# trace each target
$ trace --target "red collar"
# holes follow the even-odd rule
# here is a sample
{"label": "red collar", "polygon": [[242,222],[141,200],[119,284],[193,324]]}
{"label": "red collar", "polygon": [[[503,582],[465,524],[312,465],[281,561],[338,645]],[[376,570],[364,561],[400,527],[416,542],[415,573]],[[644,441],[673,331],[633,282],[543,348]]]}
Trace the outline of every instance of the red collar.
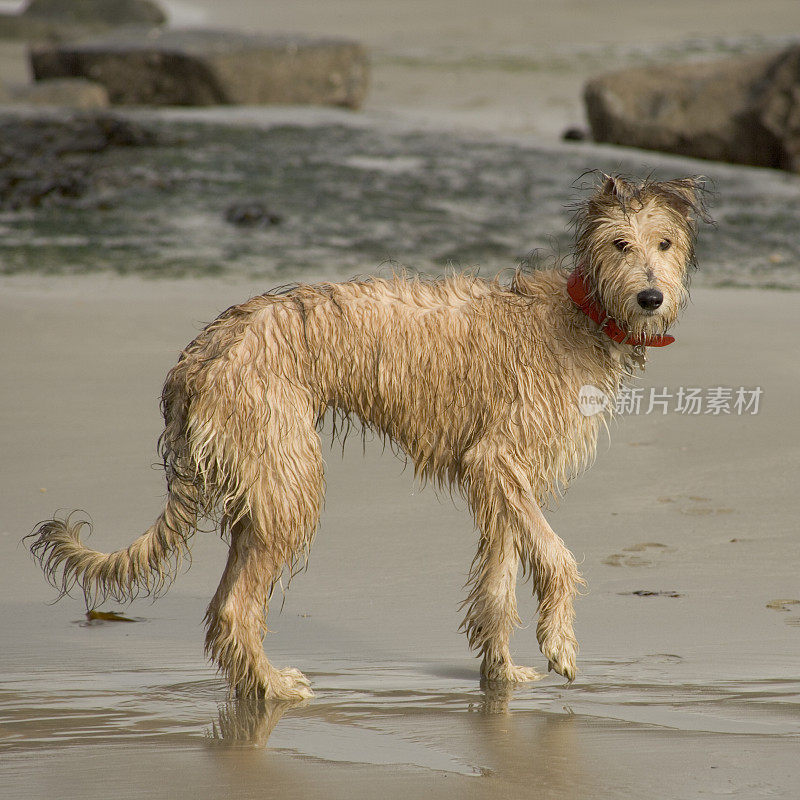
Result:
{"label": "red collar", "polygon": [[595,298],[593,292],[580,268],[576,267],[569,276],[567,283],[568,294],[578,307],[590,318],[600,326],[602,331],[615,342],[638,346],[648,346],[659,347],[668,345],[675,341],[674,337],[670,335],[645,336],[634,338],[615,321]]}

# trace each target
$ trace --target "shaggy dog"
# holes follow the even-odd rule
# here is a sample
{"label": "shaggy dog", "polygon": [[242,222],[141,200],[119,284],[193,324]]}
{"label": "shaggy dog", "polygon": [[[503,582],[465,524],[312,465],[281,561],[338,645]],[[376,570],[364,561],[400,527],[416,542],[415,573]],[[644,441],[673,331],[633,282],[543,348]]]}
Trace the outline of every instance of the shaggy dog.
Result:
{"label": "shaggy dog", "polygon": [[666,333],[685,304],[698,218],[704,218],[699,179],[635,182],[605,175],[590,197],[576,209],[574,270],[518,271],[508,285],[463,274],[431,282],[401,277],[298,286],[283,293],[258,296],[225,311],[191,342],[167,377],[161,400],[166,427],[159,442],[169,488],[165,508],[153,525],[127,548],[107,555],[88,548],[80,540],[81,521],[52,519],[32,532],[31,550],[64,594],[77,582],[90,603],[160,590],[174,573],[202,519],[212,518],[231,542],[224,574],[207,611],[207,651],[238,695],[300,700],[312,695],[307,679],[297,669],[272,667],[263,649],[268,601],[277,579],[305,563],[319,519],[324,486],[319,424],[328,408],[382,433],[410,456],[419,477],[459,489],[467,499],[481,536],[469,576],[464,627],[471,647],[482,655],[481,673],[488,682],[513,683],[541,678],[535,670],[512,663],[508,641],[518,619],[514,594],[518,568],[532,577],[539,601],[538,642],[551,668],[571,681],[576,675],[573,597],[582,581],[574,558],[540,510],[592,459],[603,415],[583,415],[579,405],[580,387],[592,384],[612,399],[635,367],[643,365],[645,349],[673,341]]}

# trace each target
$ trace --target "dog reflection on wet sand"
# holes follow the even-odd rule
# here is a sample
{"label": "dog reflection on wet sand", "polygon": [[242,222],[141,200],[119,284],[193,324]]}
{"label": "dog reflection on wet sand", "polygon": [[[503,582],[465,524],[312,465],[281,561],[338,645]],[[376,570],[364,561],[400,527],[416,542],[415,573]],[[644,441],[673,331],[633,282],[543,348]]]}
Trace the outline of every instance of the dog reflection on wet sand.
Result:
{"label": "dog reflection on wet sand", "polygon": [[319,520],[324,484],[319,424],[328,408],[381,433],[409,455],[420,478],[459,489],[467,499],[479,531],[478,548],[469,575],[463,627],[471,647],[482,656],[481,674],[488,683],[510,685],[542,677],[534,669],[512,663],[509,641],[518,619],[514,592],[518,570],[531,577],[539,599],[538,642],[549,667],[572,681],[578,648],[573,629],[573,598],[582,580],[573,556],[541,511],[593,457],[603,414],[583,415],[579,402],[581,387],[591,384],[611,399],[644,358],[646,348],[672,342],[666,333],[686,302],[697,220],[704,217],[699,180],[691,178],[661,182],[605,176],[576,212],[574,270],[518,271],[508,283],[463,274],[431,281],[401,277],[297,286],[284,292],[261,295],[225,311],[191,342],[167,377],[161,400],[166,427],[159,442],[169,488],[165,508],[152,526],[127,548],[106,555],[89,548],[79,538],[84,521],[73,518],[46,520],[32,534],[31,548],[47,575],[65,592],[79,584],[90,604],[160,591],[175,573],[195,530],[210,518],[230,540],[230,552],[222,579],[207,610],[207,651],[238,695],[299,700],[312,695],[308,681],[298,669],[273,667],[263,649],[268,601],[278,579],[305,565]]}
{"label": "dog reflection on wet sand", "polygon": [[[252,697],[232,699],[220,706],[216,720],[212,722],[206,736],[210,739],[229,744],[248,744],[266,748],[270,737],[280,721],[289,710],[307,704],[302,700],[283,700]],[[513,683],[496,683],[492,685],[485,685],[480,694],[476,696],[476,702],[468,702],[467,711],[476,712],[487,716],[507,714],[513,695]],[[399,717],[407,714],[407,708],[395,710]],[[384,708],[384,713],[391,713]]]}
{"label": "dog reflection on wet sand", "polygon": [[208,738],[225,742],[229,744],[244,743],[265,747],[271,734],[285,713],[290,709],[302,703],[302,700],[280,700],[255,697],[248,697],[230,701],[219,709],[217,721],[212,723]]}

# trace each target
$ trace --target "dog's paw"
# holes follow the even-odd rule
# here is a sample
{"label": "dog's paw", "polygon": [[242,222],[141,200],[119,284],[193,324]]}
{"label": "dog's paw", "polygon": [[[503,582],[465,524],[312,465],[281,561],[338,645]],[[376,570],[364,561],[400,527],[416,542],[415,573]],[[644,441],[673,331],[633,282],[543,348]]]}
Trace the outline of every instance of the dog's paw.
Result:
{"label": "dog's paw", "polygon": [[315,695],[310,687],[310,681],[297,669],[289,667],[284,669],[275,670],[270,677],[268,690],[266,696],[271,699],[296,701],[311,699]]}
{"label": "dog's paw", "polygon": [[288,667],[277,671],[283,676],[291,680],[296,684],[299,684],[307,687],[310,686],[310,682],[306,676],[299,670],[295,668]]}
{"label": "dog's paw", "polygon": [[541,644],[541,651],[548,661],[548,669],[562,675],[570,682],[574,681],[577,673],[576,661],[577,651],[577,643],[572,637],[558,636],[552,636],[544,640]]}
{"label": "dog's paw", "polygon": [[482,678],[489,684],[511,684],[542,680],[545,676],[532,668],[523,666],[518,666],[510,662],[496,662],[489,664],[483,662],[481,669]]}

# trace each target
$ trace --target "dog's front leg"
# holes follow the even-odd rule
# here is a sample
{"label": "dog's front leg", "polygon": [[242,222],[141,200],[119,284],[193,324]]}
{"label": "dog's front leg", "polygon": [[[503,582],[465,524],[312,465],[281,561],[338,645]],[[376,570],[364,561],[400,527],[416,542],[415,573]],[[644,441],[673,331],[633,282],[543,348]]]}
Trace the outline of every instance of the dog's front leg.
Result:
{"label": "dog's front leg", "polygon": [[545,677],[533,669],[512,664],[509,642],[514,626],[520,623],[516,606],[515,589],[519,560],[511,531],[506,529],[488,536],[482,534],[478,552],[473,562],[469,580],[471,592],[464,604],[467,608],[467,614],[461,628],[466,631],[471,648],[482,654],[481,676],[490,683],[510,683],[537,680]]}
{"label": "dog's front leg", "polygon": [[574,612],[573,599],[577,591],[577,586],[585,583],[580,574],[574,557],[548,523],[537,503],[532,500],[527,505],[526,522],[521,531],[522,551],[534,580],[539,602],[539,618],[537,626],[537,638],[542,652],[548,660],[548,667],[571,681],[575,679],[578,644],[573,629]]}
{"label": "dog's front leg", "polygon": [[481,534],[481,542],[470,573],[471,590],[466,602],[467,615],[462,626],[467,632],[471,646],[483,654],[482,673],[487,680],[514,682],[541,678],[533,669],[514,666],[510,659],[509,640],[512,629],[518,622],[515,597],[516,574],[520,557],[526,572],[532,573],[539,601],[538,641],[550,668],[572,681],[576,673],[575,662],[578,648],[572,625],[574,617],[573,600],[577,585],[582,582],[574,557],[549,525],[535,500],[526,469],[516,461],[512,453],[484,443],[483,447],[472,452],[464,462],[467,494]]}

